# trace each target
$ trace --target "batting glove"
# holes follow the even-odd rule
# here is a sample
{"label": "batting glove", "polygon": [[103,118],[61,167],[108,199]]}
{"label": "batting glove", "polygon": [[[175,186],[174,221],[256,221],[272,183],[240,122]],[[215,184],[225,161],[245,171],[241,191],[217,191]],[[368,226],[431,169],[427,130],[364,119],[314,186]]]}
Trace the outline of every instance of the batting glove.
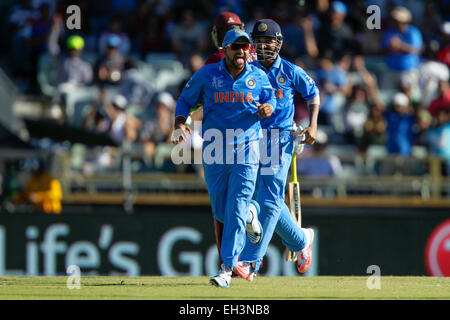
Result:
{"label": "batting glove", "polygon": [[296,125],[298,124],[294,123],[293,128],[293,133],[295,138],[294,145],[294,152],[298,155],[299,155],[303,152],[305,144],[304,145],[305,136],[299,136],[299,134],[305,129],[300,125]]}

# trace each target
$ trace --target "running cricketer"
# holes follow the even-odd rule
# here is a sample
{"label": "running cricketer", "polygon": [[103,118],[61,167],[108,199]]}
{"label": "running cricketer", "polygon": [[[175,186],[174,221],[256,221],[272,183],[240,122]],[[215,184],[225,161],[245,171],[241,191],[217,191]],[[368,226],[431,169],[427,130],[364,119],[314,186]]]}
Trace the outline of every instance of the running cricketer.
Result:
{"label": "running cricketer", "polygon": [[[304,143],[311,144],[315,142],[320,101],[319,96],[319,91],[315,83],[306,73],[303,69],[283,59],[279,55],[283,39],[280,27],[276,22],[270,19],[262,19],[255,23],[252,36],[256,49],[258,60],[252,63],[262,69],[268,76],[276,96],[277,105],[271,117],[261,120],[262,128],[267,130],[267,145],[262,147],[267,148],[268,153],[271,149],[271,144],[279,144],[279,165],[273,165],[271,161],[266,164],[261,163],[258,178],[255,197],[261,208],[260,219],[264,232],[262,241],[258,244],[247,243],[240,257],[240,262],[236,272],[242,277],[250,281],[259,269],[274,231],[282,238],[283,244],[298,255],[297,268],[300,273],[306,272],[311,262],[311,247],[314,237],[313,229],[299,228],[291,216],[289,209],[285,203],[285,187],[294,148],[293,122],[294,112],[294,95],[297,90],[308,103],[310,118],[310,125],[294,135],[304,138]],[[278,129],[278,137],[274,133],[274,129]]]}
{"label": "running cricketer", "polygon": [[[191,130],[185,123],[191,109],[200,101],[203,106],[202,132],[203,138],[203,164],[206,183],[214,218],[223,222],[223,230],[221,252],[222,264],[217,275],[210,279],[210,283],[218,287],[229,287],[233,268],[238,267],[238,260],[247,240],[246,230],[253,242],[258,243],[264,234],[257,216],[256,203],[252,201],[259,164],[259,140],[261,136],[261,119],[270,117],[276,105],[275,95],[266,73],[260,69],[246,62],[249,54],[251,40],[249,35],[240,29],[227,31],[223,41],[225,58],[217,63],[206,65],[194,74],[184,88],[177,103],[175,115],[175,130],[171,141],[178,143],[186,139]],[[217,143],[221,144],[222,150],[218,150]],[[242,153],[246,159],[242,162]],[[230,130],[233,134],[230,140]]]}
{"label": "running cricketer", "polygon": [[[224,36],[229,30],[236,29],[244,30],[244,25],[238,15],[232,12],[222,12],[215,18],[212,29],[211,36],[213,42],[217,50],[206,60],[205,65],[209,64],[219,62],[225,57],[222,46]],[[223,223],[215,219],[214,220],[214,228],[220,263],[222,262],[220,253],[221,249],[221,244],[223,228]],[[248,58],[247,62],[252,62],[256,60],[256,53],[254,52],[254,48],[251,48]],[[197,109],[194,114],[190,115],[198,121],[201,120],[202,109]]]}

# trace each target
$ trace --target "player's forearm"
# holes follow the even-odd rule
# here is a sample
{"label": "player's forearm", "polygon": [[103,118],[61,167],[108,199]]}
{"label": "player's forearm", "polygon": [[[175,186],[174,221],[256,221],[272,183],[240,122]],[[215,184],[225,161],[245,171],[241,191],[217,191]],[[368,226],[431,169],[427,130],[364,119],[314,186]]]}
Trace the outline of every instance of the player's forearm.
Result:
{"label": "player's forearm", "polygon": [[175,110],[175,118],[181,117],[185,118],[184,119],[185,122],[186,120],[189,115],[191,108],[189,104],[185,102],[185,100],[181,97],[180,97],[177,103]]}
{"label": "player's forearm", "polygon": [[418,49],[412,45],[410,45],[404,42],[402,42],[400,48],[399,47],[400,51],[401,51],[405,53],[418,54],[420,53],[420,49]]}
{"label": "player's forearm", "polygon": [[314,126],[317,127],[318,117],[320,106],[320,98],[318,94],[317,96],[312,99],[307,101],[307,102],[309,113],[310,126]]}

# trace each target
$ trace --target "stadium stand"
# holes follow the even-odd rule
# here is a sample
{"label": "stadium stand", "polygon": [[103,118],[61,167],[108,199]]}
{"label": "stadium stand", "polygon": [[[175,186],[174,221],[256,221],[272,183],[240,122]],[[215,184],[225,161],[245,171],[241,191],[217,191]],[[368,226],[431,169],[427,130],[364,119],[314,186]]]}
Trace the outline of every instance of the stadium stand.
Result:
{"label": "stadium stand", "polygon": [[[5,49],[0,55],[0,69],[12,84],[0,84],[1,92],[16,90],[20,94],[13,99],[5,93],[2,98],[21,120],[32,113],[21,112],[21,101],[33,101],[40,106],[34,113],[34,120],[47,120],[53,110],[62,110],[61,124],[110,136],[111,125],[101,96],[104,91],[110,99],[120,92],[129,102],[124,112],[142,121],[142,125],[133,141],[119,141],[118,146],[91,146],[75,141],[55,141],[48,137],[29,137],[27,142],[36,147],[52,150],[62,169],[61,181],[67,203],[83,194],[87,200],[94,194],[120,194],[123,190],[124,155],[129,157],[133,192],[140,196],[171,192],[179,194],[206,194],[201,170],[195,165],[174,165],[170,160],[171,145],[158,125],[149,139],[147,124],[156,122],[159,95],[165,91],[176,100],[183,86],[198,66],[190,66],[189,57],[179,46],[192,36],[189,30],[197,30],[202,35],[208,35],[215,15],[230,8],[220,7],[220,0],[192,10],[196,1],[169,2],[163,6],[147,1],[134,1],[135,5],[120,13],[104,8],[105,15],[97,19],[95,8],[86,1],[71,1],[82,9],[82,30],[69,30],[62,25],[57,40],[61,54],[65,54],[65,42],[72,35],[82,36],[85,42],[81,58],[94,70],[109,35],[120,34],[119,39],[127,39],[121,48],[126,66],[123,70],[112,70],[109,76],[115,83],[104,86],[94,81],[67,90],[61,96],[57,62],[48,47],[37,57],[38,65],[36,72],[26,64],[31,53],[29,44],[36,40],[30,30],[39,17],[39,1],[2,1],[0,5],[1,43]],[[318,46],[318,53],[310,47],[291,57],[292,61],[305,68],[319,84],[324,105],[318,124],[327,137],[327,144],[319,158],[328,159],[332,156],[341,166],[340,171],[313,178],[303,175],[302,192],[310,196],[335,198],[356,195],[389,195],[418,197],[424,199],[450,197],[450,154],[435,148],[435,141],[448,134],[449,120],[443,122],[429,112],[429,102],[439,97],[438,85],[428,85],[426,94],[412,91],[408,78],[399,80],[399,86],[387,87],[383,79],[391,70],[388,66],[387,54],[382,47],[382,40],[387,31],[400,37],[401,32],[392,22],[390,15],[398,1],[378,0],[383,9],[379,30],[366,29],[364,5],[371,1],[322,1],[320,6],[314,1],[286,1],[283,15],[273,12],[271,1],[249,1],[241,2],[237,8],[242,21],[251,21],[256,3],[259,15],[277,19],[284,30],[305,30]],[[435,1],[431,25],[423,24],[424,12],[420,2],[403,1],[405,6],[395,12],[417,31],[423,42],[422,49],[414,53],[419,57],[417,68],[425,67],[430,77],[419,81],[449,82],[447,58],[450,11],[447,1]],[[400,93],[406,96],[411,107],[411,147],[404,155],[389,151],[388,141],[395,130],[386,129],[395,96]],[[189,45],[189,54],[200,56],[204,61],[215,50],[210,39],[201,38],[196,44]],[[64,15],[68,1],[45,0],[50,6],[55,29]],[[296,119],[301,123],[308,122],[302,97],[296,97]],[[299,169],[314,150],[308,147],[299,161]],[[437,72],[429,62],[438,63],[440,68],[445,67],[447,72]],[[444,100],[440,105],[448,117],[450,106]],[[112,21],[122,23],[120,33],[111,25]],[[292,56],[287,45],[281,55]],[[37,81],[39,92],[34,92],[33,81]],[[345,13],[342,22],[335,12]],[[331,41],[337,48],[326,48]],[[174,31],[179,42],[173,43]],[[183,31],[183,23],[190,27]]]}

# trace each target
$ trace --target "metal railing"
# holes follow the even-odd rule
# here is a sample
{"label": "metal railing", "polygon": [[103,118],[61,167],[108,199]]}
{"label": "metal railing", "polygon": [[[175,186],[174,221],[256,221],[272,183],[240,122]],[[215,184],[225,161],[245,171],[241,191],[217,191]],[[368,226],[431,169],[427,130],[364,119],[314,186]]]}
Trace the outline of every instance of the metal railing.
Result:
{"label": "metal railing", "polygon": [[[345,169],[340,176],[313,178],[300,175],[300,186],[302,195],[307,199],[331,199],[370,198],[383,197],[403,199],[409,198],[424,201],[436,200],[443,201],[444,205],[450,200],[450,178],[442,176],[442,167],[444,163],[442,159],[430,156],[421,158],[413,157],[394,156],[374,157],[368,158],[361,155],[338,155]],[[81,170],[73,170],[70,165],[71,161],[69,154],[60,154],[61,167],[60,176],[62,180],[66,202],[93,202],[118,203],[122,202],[139,203],[161,203],[173,201],[173,196],[178,196],[185,201],[190,202],[187,198],[198,199],[202,203],[207,201],[207,189],[201,172],[197,173],[176,172],[177,168],[173,171],[167,172],[153,168],[153,172],[139,172],[134,164],[146,161],[140,152],[134,152],[124,153],[122,149],[116,156],[117,165],[112,169],[102,172],[85,173]],[[170,157],[166,155],[166,161],[170,161]]]}

